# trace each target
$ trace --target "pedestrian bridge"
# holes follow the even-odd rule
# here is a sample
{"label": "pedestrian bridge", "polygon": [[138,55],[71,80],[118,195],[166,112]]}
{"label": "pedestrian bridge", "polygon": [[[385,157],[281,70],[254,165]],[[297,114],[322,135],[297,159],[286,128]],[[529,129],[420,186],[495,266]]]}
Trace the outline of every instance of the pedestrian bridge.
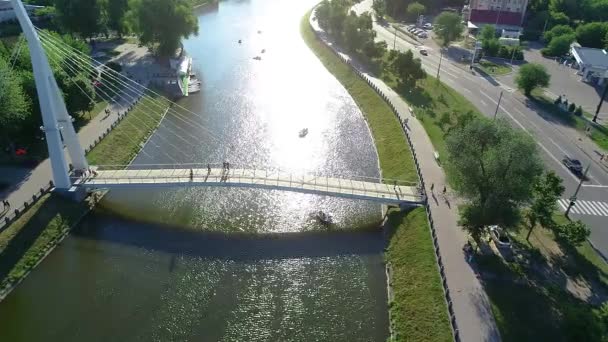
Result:
{"label": "pedestrian bridge", "polygon": [[423,202],[421,191],[416,183],[364,177],[352,177],[344,178],[323,176],[311,174],[299,174],[278,170],[273,170],[205,168],[182,168],[118,169],[111,170],[106,167],[92,167],[92,171],[81,177],[74,177],[73,185],[90,189],[109,189],[122,188],[126,189],[160,187],[234,187],[289,191],[295,192],[378,202],[388,204],[419,204]]}

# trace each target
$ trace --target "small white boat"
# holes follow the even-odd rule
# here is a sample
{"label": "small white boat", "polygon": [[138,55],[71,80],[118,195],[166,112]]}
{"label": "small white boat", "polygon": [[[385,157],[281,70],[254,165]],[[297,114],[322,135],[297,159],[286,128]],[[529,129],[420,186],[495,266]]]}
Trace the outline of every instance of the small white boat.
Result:
{"label": "small white boat", "polygon": [[263,59],[259,56],[256,56],[252,58],[255,60],[259,60]]}
{"label": "small white boat", "polygon": [[316,216],[317,219],[323,224],[329,224],[333,223],[333,217],[331,213],[326,213],[322,211],[319,211]]}
{"label": "small white boat", "polygon": [[300,131],[299,132],[299,137],[302,138],[307,136],[308,132],[308,128],[305,128]]}

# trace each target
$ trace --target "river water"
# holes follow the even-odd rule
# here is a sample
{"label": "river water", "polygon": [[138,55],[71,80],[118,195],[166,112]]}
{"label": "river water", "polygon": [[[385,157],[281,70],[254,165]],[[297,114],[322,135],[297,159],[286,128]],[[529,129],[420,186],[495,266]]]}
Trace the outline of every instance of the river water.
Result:
{"label": "river water", "polygon": [[[382,233],[375,228],[381,218],[378,204],[283,192],[246,189],[196,188],[110,192],[98,208],[0,305],[0,341],[384,341],[388,334],[387,298],[382,255],[384,244]],[[354,101],[308,49],[299,34],[300,19],[317,0],[260,0],[252,1],[222,1],[217,8],[198,11],[200,34],[183,42],[194,63],[194,70],[203,83],[201,92],[179,102],[190,111],[170,112],[133,166],[181,162],[216,163],[226,161],[242,167],[349,176],[378,177],[377,155],[367,126]],[[314,221],[314,213],[320,209],[332,213],[336,223],[329,229]],[[305,139],[297,136],[302,127],[310,130]]]}

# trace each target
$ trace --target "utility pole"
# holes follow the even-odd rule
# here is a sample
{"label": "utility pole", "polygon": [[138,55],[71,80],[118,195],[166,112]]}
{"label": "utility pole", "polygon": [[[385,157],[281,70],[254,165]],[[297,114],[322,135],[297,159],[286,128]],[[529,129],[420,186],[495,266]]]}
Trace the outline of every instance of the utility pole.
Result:
{"label": "utility pole", "polygon": [[604,87],[604,90],[601,98],[596,110],[596,112],[594,116],[592,121],[597,123],[597,119],[604,100],[608,92],[608,78],[605,78],[604,82],[606,83]]}
{"label": "utility pole", "polygon": [[394,28],[394,35],[393,50],[396,50],[396,45],[397,29],[395,25]]}
{"label": "utility pole", "polygon": [[437,76],[437,80],[441,79],[440,78],[440,70],[442,61],[443,53],[441,47],[440,50],[440,60],[438,65]]}
{"label": "utility pole", "polygon": [[501,90],[499,98],[497,104],[493,119],[494,120],[495,120],[500,106],[501,100],[503,95],[503,91]]}
{"label": "utility pole", "polygon": [[565,215],[567,218],[571,209],[575,204],[576,198],[577,200],[577,195],[585,179],[589,169],[591,165],[591,161],[586,168],[577,187],[577,188],[574,193],[573,196],[570,197],[570,201],[567,209]]}

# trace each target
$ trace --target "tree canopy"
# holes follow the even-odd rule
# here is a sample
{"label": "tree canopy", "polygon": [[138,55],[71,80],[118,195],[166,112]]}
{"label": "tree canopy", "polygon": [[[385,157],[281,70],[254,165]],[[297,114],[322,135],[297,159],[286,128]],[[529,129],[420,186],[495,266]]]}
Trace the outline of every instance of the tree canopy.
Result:
{"label": "tree canopy", "polygon": [[527,236],[527,240],[537,223],[546,228],[550,228],[553,224],[553,214],[557,209],[557,201],[562,195],[565,189],[562,184],[562,180],[552,171],[546,173],[541,177],[537,178],[533,186],[533,200],[528,211],[527,216],[529,223],[529,231]]}
{"label": "tree canopy", "polygon": [[141,43],[155,48],[158,54],[162,56],[173,56],[180,44],[182,38],[188,38],[191,34],[198,35],[198,22],[196,17],[194,16],[191,4],[188,0],[133,0],[131,6],[134,30],[138,35]]}
{"label": "tree canopy", "polygon": [[426,9],[426,7],[422,4],[418,2],[411,2],[407,7],[407,13],[408,17],[412,20],[417,20],[419,16],[425,13]]}
{"label": "tree canopy", "polygon": [[608,23],[600,22],[593,22],[584,24],[577,27],[576,32],[576,40],[581,46],[595,48],[603,48],[605,44],[604,43],[604,39],[608,31]]}
{"label": "tree canopy", "polygon": [[467,204],[461,214],[461,225],[478,239],[485,226],[496,224],[506,227],[514,226],[519,221],[519,206],[529,201],[532,197],[533,184],[536,178],[542,171],[542,166],[536,145],[530,136],[513,128],[505,121],[501,119],[494,121],[479,117],[472,117],[464,123],[451,130],[446,139],[448,174],[456,192],[467,200]]}
{"label": "tree canopy", "polygon": [[61,26],[70,32],[76,33],[85,38],[89,38],[100,31],[101,15],[101,7],[100,0],[55,0],[56,13],[57,19]]}
{"label": "tree canopy", "polygon": [[390,57],[390,65],[398,79],[399,87],[408,90],[415,87],[417,81],[426,77],[426,73],[422,68],[420,58],[414,58],[413,54],[411,50],[406,51],[405,53],[392,50]]}
{"label": "tree canopy", "polygon": [[435,18],[434,27],[433,29],[437,36],[441,38],[443,47],[447,47],[452,42],[460,37],[464,29],[464,27],[461,22],[461,16],[455,13],[451,12],[443,12]]}
{"label": "tree canopy", "polygon": [[2,86],[0,86],[0,141],[6,142],[17,138],[21,132],[18,128],[22,126],[29,113],[30,103],[27,98],[20,83],[20,79],[16,71],[12,70],[8,62],[4,57],[0,57],[0,76],[2,79]]}
{"label": "tree canopy", "polygon": [[535,63],[529,63],[524,65],[520,68],[516,77],[516,83],[519,89],[523,90],[526,95],[530,95],[532,90],[538,87],[548,87],[550,80],[550,76],[543,65]]}

